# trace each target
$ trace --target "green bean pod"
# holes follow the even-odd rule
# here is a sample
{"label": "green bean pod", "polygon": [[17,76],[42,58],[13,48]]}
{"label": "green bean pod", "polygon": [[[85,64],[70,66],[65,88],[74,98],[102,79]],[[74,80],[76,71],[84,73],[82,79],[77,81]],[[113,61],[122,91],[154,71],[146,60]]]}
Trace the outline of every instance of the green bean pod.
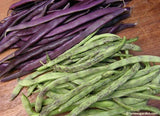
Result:
{"label": "green bean pod", "polygon": [[142,87],[137,87],[123,90],[118,90],[116,91],[111,95],[107,98],[104,99],[116,98],[120,97],[125,96],[132,93],[146,90],[151,89],[147,86],[140,86]]}
{"label": "green bean pod", "polygon": [[[94,78],[88,82],[85,83],[72,90],[68,93],[63,96],[63,97],[58,99],[52,103],[52,104],[47,106],[43,108],[41,113],[39,114],[44,115],[46,115],[50,112],[58,107],[62,104],[69,100],[71,98],[75,95],[76,95],[84,88],[94,84],[99,81],[102,77],[101,75],[97,74],[93,76],[95,76],[95,78]],[[39,96],[36,98],[40,97],[42,96]],[[36,101],[39,102],[41,101]],[[39,95],[41,95],[40,93]]]}
{"label": "green bean pod", "polygon": [[121,49],[125,43],[126,41],[126,39],[123,39],[120,43],[115,46],[113,46],[109,47],[106,51],[98,53],[97,55],[83,63],[75,65],[69,66],[59,66],[57,65],[53,66],[53,68],[55,71],[66,72],[75,72],[83,70],[90,67],[99,62],[110,56],[111,56]]}
{"label": "green bean pod", "polygon": [[11,100],[14,100],[18,95],[23,88],[24,87],[19,84],[17,84],[17,85],[14,89],[11,96]]}
{"label": "green bean pod", "polygon": [[157,76],[160,72],[159,70],[155,70],[157,71],[154,71],[150,73],[147,75],[134,79],[129,80],[129,81],[119,88],[119,90],[125,89],[132,88],[145,85],[146,84],[153,80],[156,76],[157,78]]}
{"label": "green bean pod", "polygon": [[32,86],[28,88],[27,93],[27,97],[31,95],[37,86],[38,85],[32,85]]}
{"label": "green bean pod", "polygon": [[[140,67],[140,65],[139,64],[135,64],[134,66],[121,77],[113,82],[111,85],[99,92],[97,94],[90,97],[84,102],[71,111],[68,116],[75,116],[77,115],[87,108],[92,104],[105,97],[110,95],[112,93],[119,87],[122,85],[128,80],[135,75],[138,71]],[[46,116],[44,115],[42,114],[42,116]]]}
{"label": "green bean pod", "polygon": [[23,94],[22,95],[21,100],[24,107],[26,111],[29,115],[29,116],[36,115],[38,116],[39,114],[39,113],[34,112],[30,103],[27,97]]}
{"label": "green bean pod", "polygon": [[160,65],[156,65],[151,67],[145,68],[143,69],[138,71],[137,74],[132,78],[138,78],[145,75],[150,74],[148,73],[152,72],[156,70],[160,70]]}
{"label": "green bean pod", "polygon": [[156,56],[146,55],[142,55],[138,56],[135,56],[120,60],[108,65],[109,66],[105,66],[109,69],[113,69],[112,70],[117,68],[122,67],[126,65],[127,65],[139,62],[160,62],[160,57]]}
{"label": "green bean pod", "polygon": [[128,50],[137,51],[141,51],[141,49],[138,45],[132,44],[125,44],[122,48],[121,50]]}
{"label": "green bean pod", "polygon": [[55,59],[42,66],[37,69],[39,71],[41,71],[48,68],[49,67],[50,67],[56,64],[61,62],[70,57],[70,53],[71,55],[73,50],[74,52],[75,50],[76,49],[80,46],[82,45],[91,38],[92,38],[93,34],[94,36],[97,31],[96,31],[94,32],[88,36],[79,43],[70,49],[63,53],[63,54],[59,56]]}
{"label": "green bean pod", "polygon": [[109,39],[113,37],[119,39],[120,39],[120,37],[114,34],[109,33],[105,33],[105,34],[96,35],[86,42],[85,45],[90,44],[90,43],[98,40],[102,38],[108,38],[108,40],[111,40]]}
{"label": "green bean pod", "polygon": [[160,100],[160,97],[158,96],[148,94],[144,93],[131,93],[133,94],[129,94],[128,96],[138,98],[145,99],[150,100],[148,99]]}
{"label": "green bean pod", "polygon": [[[95,89],[99,88],[104,85],[108,83],[108,81],[109,83],[111,79],[107,78],[103,80],[101,80],[95,84],[88,87],[84,90],[78,94],[76,95],[64,104],[60,106],[59,111],[60,111],[66,108],[74,103],[84,97]],[[109,73],[104,75],[108,75],[104,77],[107,77],[113,74],[115,72],[113,71],[109,71],[106,73]]]}

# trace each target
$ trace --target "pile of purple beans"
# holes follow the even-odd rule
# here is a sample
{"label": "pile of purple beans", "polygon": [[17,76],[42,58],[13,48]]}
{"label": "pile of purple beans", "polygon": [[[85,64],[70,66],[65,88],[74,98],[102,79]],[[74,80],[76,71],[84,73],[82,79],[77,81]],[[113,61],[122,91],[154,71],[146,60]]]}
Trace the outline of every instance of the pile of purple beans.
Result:
{"label": "pile of purple beans", "polygon": [[[12,79],[18,78],[34,71],[43,64],[47,62],[47,54],[51,60],[60,55],[81,41],[86,37],[97,30],[96,34],[109,33],[115,33],[127,28],[135,26],[135,23],[121,23],[122,20],[128,18],[130,15],[131,8],[124,6],[131,0],[22,0],[10,6],[9,10],[11,14],[0,22],[0,53],[13,48],[18,48],[15,52],[10,54],[0,61],[0,77],[4,77],[0,81],[8,81]],[[14,70],[19,70],[15,73],[12,73],[16,71]]]}

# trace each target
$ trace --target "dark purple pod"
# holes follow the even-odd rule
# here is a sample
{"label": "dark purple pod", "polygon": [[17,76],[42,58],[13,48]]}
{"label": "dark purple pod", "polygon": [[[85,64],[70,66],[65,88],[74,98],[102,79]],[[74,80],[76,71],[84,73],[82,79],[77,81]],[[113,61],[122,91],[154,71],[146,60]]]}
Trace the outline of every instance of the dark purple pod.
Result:
{"label": "dark purple pod", "polygon": [[[52,59],[56,58],[57,57],[61,54],[63,53],[72,47],[77,44],[84,39],[84,38],[92,33],[103,26],[105,24],[117,16],[123,13],[128,9],[125,8],[123,9],[121,9],[105,16],[97,20],[89,27],[79,34],[77,35],[72,39],[59,47],[53,51],[48,53],[49,57]],[[8,77],[2,79],[1,81],[8,81],[12,79],[17,78],[34,71],[37,68],[42,65],[40,62],[40,61],[44,63],[46,63],[47,59],[46,60],[46,56],[44,56],[27,65],[20,70],[21,71],[13,75],[11,75]],[[5,73],[1,73],[0,76],[1,76]],[[8,71],[4,72],[7,73],[7,72]]]}
{"label": "dark purple pod", "polygon": [[67,19],[64,23],[65,24],[75,20],[76,19],[87,14],[88,12],[89,14],[89,10],[83,12],[77,13]]}
{"label": "dark purple pod", "polygon": [[46,38],[49,37],[53,36],[57,34],[59,34],[66,31],[74,28],[78,26],[93,20],[100,17],[106,15],[104,14],[108,14],[121,9],[121,8],[114,7],[112,8],[106,8],[95,11],[81,17],[71,22],[64,25],[58,27],[53,30],[46,35],[45,36]]}
{"label": "dark purple pod", "polygon": [[51,5],[48,11],[56,10],[57,9],[61,8],[67,4],[68,2],[68,0],[61,0]]}
{"label": "dark purple pod", "polygon": [[42,38],[50,31],[60,24],[64,21],[66,20],[66,18],[70,17],[68,16],[63,16],[65,17],[60,17],[56,19],[51,21],[42,27],[39,31],[40,32],[38,32],[34,34],[32,35],[34,36],[31,36],[28,42],[14,53],[15,56],[18,56],[20,54],[29,47],[37,42]]}
{"label": "dark purple pod", "polygon": [[[27,16],[38,8],[42,6],[42,5],[46,3],[46,1],[42,2],[39,3],[34,5],[34,7],[32,7],[26,10],[23,10],[26,12],[22,14],[15,20],[13,22],[11,25],[11,27],[16,25],[20,23],[20,22],[24,22],[22,21],[26,19],[24,18],[27,18]],[[23,12],[23,11],[22,10],[22,12]],[[20,11],[20,13],[21,13],[21,12]],[[18,12],[18,14],[19,14],[19,13]]]}
{"label": "dark purple pod", "polygon": [[13,10],[17,8],[17,7],[21,7],[21,6],[35,1],[37,0],[22,0],[13,4],[9,7],[9,10]]}
{"label": "dark purple pod", "polygon": [[45,24],[43,24],[30,28],[18,31],[19,32],[15,35],[20,37],[25,36],[32,35],[40,30]]}
{"label": "dark purple pod", "polygon": [[41,45],[49,43],[54,41],[63,37],[68,33],[70,32],[64,32],[64,33],[56,35],[52,37],[46,38],[44,38],[36,44]]}
{"label": "dark purple pod", "polygon": [[8,68],[9,64],[10,63],[4,63],[0,64],[0,72],[5,70],[7,66]]}
{"label": "dark purple pod", "polygon": [[114,33],[119,32],[125,29],[133,27],[137,25],[137,23],[121,23],[117,29],[117,30],[113,32],[116,32]]}
{"label": "dark purple pod", "polygon": [[0,53],[4,51],[5,50],[18,41],[19,41],[19,38],[15,36],[12,37],[7,41],[4,43],[0,45]]}
{"label": "dark purple pod", "polygon": [[16,36],[17,31],[16,31],[9,33],[7,36],[3,37],[1,41],[0,40],[0,45],[4,44],[4,43],[14,36]]}
{"label": "dark purple pod", "polygon": [[41,18],[28,22],[17,25],[13,27],[8,28],[7,31],[10,31],[19,30],[35,26],[43,23],[48,22],[56,18],[61,17],[65,15],[67,15],[82,11],[83,11],[98,5],[102,3],[103,3],[104,0],[96,0],[91,3],[86,5],[84,5],[82,4],[78,6],[73,6],[68,9],[64,10],[62,10],[55,12],[52,14],[50,14]]}

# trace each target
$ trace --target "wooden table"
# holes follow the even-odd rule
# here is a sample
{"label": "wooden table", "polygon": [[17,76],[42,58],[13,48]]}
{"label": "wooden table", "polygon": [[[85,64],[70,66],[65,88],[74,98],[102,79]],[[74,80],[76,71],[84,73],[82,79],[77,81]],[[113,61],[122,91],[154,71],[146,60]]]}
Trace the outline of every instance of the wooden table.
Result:
{"label": "wooden table", "polygon": [[[143,51],[141,52],[134,52],[135,55],[145,54],[150,55],[155,55],[160,56],[160,0],[134,0],[128,4],[133,8],[131,17],[128,19],[124,21],[127,22],[137,22],[138,24],[135,28],[131,28],[123,31],[118,34],[121,36],[125,36],[128,38],[139,36],[139,40],[135,43],[138,45],[140,45]],[[20,96],[15,99],[14,101],[10,101],[10,96],[13,89],[17,83],[16,79],[12,81],[4,83],[0,83],[0,116],[27,116],[27,115],[21,103]],[[13,3],[19,0],[1,0],[0,5],[0,19],[3,19],[7,14],[8,7]],[[152,104],[154,106],[160,106],[160,102],[156,101],[151,101],[150,104]],[[10,50],[2,54],[0,54],[0,59],[1,59],[6,55],[13,51]]]}

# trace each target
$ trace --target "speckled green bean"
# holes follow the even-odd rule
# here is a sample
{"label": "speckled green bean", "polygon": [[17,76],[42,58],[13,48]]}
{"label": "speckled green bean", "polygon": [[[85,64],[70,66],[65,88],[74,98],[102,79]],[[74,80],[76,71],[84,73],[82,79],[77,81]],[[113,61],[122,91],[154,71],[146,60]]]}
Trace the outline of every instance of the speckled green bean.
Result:
{"label": "speckled green bean", "polygon": [[27,97],[31,95],[37,86],[38,85],[33,85],[29,87],[27,91]]}
{"label": "speckled green bean", "polygon": [[138,45],[132,44],[125,44],[122,48],[121,50],[128,50],[137,51],[141,51],[141,49]]}
{"label": "speckled green bean", "polygon": [[138,98],[145,99],[149,100],[148,99],[160,100],[160,97],[155,95],[152,95],[144,93],[131,93],[133,94],[129,94],[128,96]]}
{"label": "speckled green bean", "polygon": [[111,56],[121,49],[124,44],[125,44],[126,40],[127,39],[123,39],[120,43],[114,46],[109,47],[108,49],[103,52],[98,53],[97,55],[83,63],[75,65],[69,66],[62,66],[54,65],[53,68],[55,71],[66,72],[75,72],[83,70],[90,67],[99,62],[110,56]]}
{"label": "speckled green bean", "polygon": [[[109,86],[101,91],[90,97],[84,102],[71,111],[68,116],[75,116],[79,114],[79,113],[83,111],[87,108],[92,104],[105,97],[110,95],[112,93],[119,87],[122,85],[128,80],[135,75],[138,71],[140,67],[140,65],[138,64],[134,64],[136,65],[133,65],[131,69],[124,74],[123,76],[116,80]],[[46,115],[41,115],[44,116]]]}
{"label": "speckled green bean", "polygon": [[132,78],[138,78],[145,75],[149,74],[149,73],[159,69],[160,71],[160,65],[157,65],[153,66],[146,68],[143,69],[138,71],[137,74]]}
{"label": "speckled green bean", "polygon": [[24,107],[26,111],[29,115],[29,116],[36,115],[38,116],[38,113],[34,112],[30,103],[27,97],[23,94],[22,95],[21,100]]}
{"label": "speckled green bean", "polygon": [[37,69],[39,71],[41,71],[48,68],[49,67],[50,67],[56,64],[61,62],[70,57],[70,53],[71,55],[74,50],[75,52],[75,48],[76,49],[82,45],[91,38],[93,37],[91,36],[94,36],[97,31],[94,32],[88,36],[79,43],[70,49],[66,51],[66,52],[59,56],[55,59],[42,66]]}
{"label": "speckled green bean", "polygon": [[108,74],[105,74],[105,77],[106,79],[102,80],[101,80],[93,85],[92,85],[88,87],[84,90],[78,94],[76,95],[64,104],[60,106],[59,111],[60,111],[66,108],[79,100],[84,97],[95,89],[99,88],[104,85],[105,85],[111,81],[111,79],[110,78],[106,78],[106,77],[108,77],[114,73],[114,71],[106,71],[108,72],[104,72]]}
{"label": "speckled green bean", "polygon": [[155,70],[157,71],[154,71],[148,74],[138,78],[129,80],[129,81],[120,87],[119,90],[132,88],[145,85],[146,84],[153,80],[156,76],[157,78],[157,76],[160,72],[159,70]]}
{"label": "speckled green bean", "polygon": [[146,55],[142,55],[138,56],[134,56],[124,59],[117,61],[105,67],[109,68],[107,69],[112,69],[112,70],[117,68],[122,67],[126,65],[127,65],[139,62],[160,62],[160,57],[156,56]]}
{"label": "speckled green bean", "polygon": [[42,115],[46,115],[50,112],[58,107],[62,104],[69,100],[70,99],[74,96],[78,94],[80,91],[81,93],[82,88],[83,90],[84,88],[94,84],[100,80],[102,77],[100,72],[99,74],[95,74],[92,80],[89,81],[83,84],[72,90],[68,93],[63,96],[63,97],[58,99],[50,105],[47,106],[42,109],[41,114]]}
{"label": "speckled green bean", "polygon": [[127,97],[125,98],[121,98],[122,102],[125,104],[129,105],[133,105],[144,101],[146,99],[137,98],[131,97]]}
{"label": "speckled green bean", "polygon": [[29,86],[40,83],[51,80],[55,80],[56,79],[64,76],[68,74],[68,73],[54,72],[50,71],[52,72],[48,72],[44,74],[33,80],[34,79],[30,80],[32,79],[26,79],[19,81],[19,84],[23,86]]}
{"label": "speckled green bean", "polygon": [[14,89],[11,96],[11,100],[14,100],[18,95],[23,88],[24,87],[19,84],[17,84],[17,85]]}
{"label": "speckled green bean", "polygon": [[108,38],[106,39],[110,40],[110,38],[113,38],[111,37],[116,38],[118,38],[115,40],[120,39],[120,37],[114,34],[106,33],[104,34],[97,35],[93,37],[84,44],[86,45],[90,44],[90,43],[98,40],[102,38]]}
{"label": "speckled green bean", "polygon": [[142,91],[150,89],[149,87],[145,85],[146,86],[137,87],[123,90],[119,90],[115,91],[112,95],[107,98],[104,99],[116,98],[124,96],[135,92]]}
{"label": "speckled green bean", "polygon": [[124,108],[130,111],[137,111],[139,110],[131,106],[124,103],[123,102],[120,98],[114,98],[113,100],[119,105]]}

